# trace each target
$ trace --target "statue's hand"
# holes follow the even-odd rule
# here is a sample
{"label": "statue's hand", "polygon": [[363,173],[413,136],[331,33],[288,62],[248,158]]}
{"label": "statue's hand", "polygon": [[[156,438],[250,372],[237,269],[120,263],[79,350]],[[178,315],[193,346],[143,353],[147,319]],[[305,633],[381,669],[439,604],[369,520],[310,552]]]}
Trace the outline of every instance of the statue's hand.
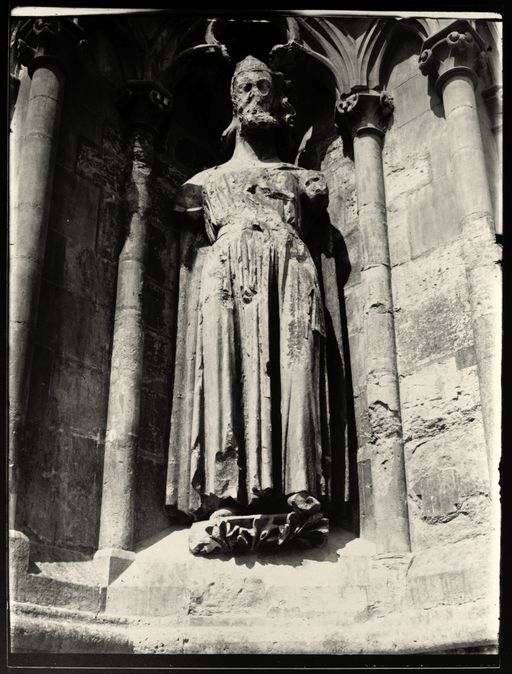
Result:
{"label": "statue's hand", "polygon": [[311,203],[315,205],[315,207],[326,207],[328,203],[328,188],[324,177],[320,172],[312,171],[304,181],[304,191]]}

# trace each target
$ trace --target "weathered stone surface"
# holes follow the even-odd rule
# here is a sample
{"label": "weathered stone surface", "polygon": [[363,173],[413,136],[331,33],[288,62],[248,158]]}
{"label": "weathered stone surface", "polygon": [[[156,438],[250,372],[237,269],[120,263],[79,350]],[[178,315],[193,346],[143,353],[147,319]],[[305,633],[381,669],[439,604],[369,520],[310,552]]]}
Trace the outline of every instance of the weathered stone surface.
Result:
{"label": "weathered stone surface", "polygon": [[97,435],[103,431],[106,418],[105,401],[105,394],[108,383],[108,375],[99,369],[90,367],[65,356],[58,356],[55,361],[50,388],[47,412],[50,418],[59,425],[76,429],[91,435]]}
{"label": "weathered stone surface", "polygon": [[401,378],[401,396],[402,416],[406,441],[420,441],[455,427],[461,430],[473,422],[478,426],[482,425],[477,374],[474,362],[465,367],[460,367],[460,361],[457,356],[438,359]]}
{"label": "weathered stone surface", "polygon": [[381,617],[358,624],[352,620],[349,624],[319,624],[296,620],[283,622],[282,615],[262,624],[260,620],[244,623],[238,615],[235,624],[230,621],[213,621],[211,615],[199,622],[192,617],[179,623],[164,620],[146,621],[139,618],[132,621],[110,615],[101,619],[93,613],[77,612],[19,604],[14,615],[11,641],[13,652],[82,653],[198,654],[262,654],[266,656],[274,655],[278,667],[282,653],[339,655],[350,654],[381,654],[472,653],[475,648],[487,653],[497,653],[497,622],[488,618],[489,610],[486,602],[479,601],[457,606],[444,606],[429,610],[410,609],[394,616]]}
{"label": "weathered stone surface", "polygon": [[403,144],[394,142],[397,146],[394,151],[389,148],[385,156],[387,160],[384,164],[384,170],[386,178],[386,199],[388,203],[393,204],[398,197],[418,190],[432,182],[432,172],[430,160],[430,155],[426,152],[417,151],[408,155],[405,154],[405,149]]}
{"label": "weathered stone surface", "polygon": [[[100,507],[101,481],[101,470],[103,454],[103,445],[97,438],[85,437],[75,430],[69,434],[66,421],[61,418],[59,427],[47,428],[43,421],[35,422],[33,427],[29,427],[28,442],[34,453],[24,467],[24,483],[31,486],[24,495],[25,517],[29,524],[28,531],[35,540],[48,546],[55,546],[58,558],[66,559],[66,549],[90,554],[96,549]],[[41,504],[48,504],[59,517],[55,517],[52,528],[48,527],[48,514]],[[41,551],[34,551],[35,559],[41,559]],[[43,557],[52,555],[49,548],[47,553],[43,553]]]}
{"label": "weathered stone surface", "polygon": [[9,571],[9,599],[11,603],[20,598],[20,586],[22,585],[24,578],[28,571],[29,562],[30,544],[29,539],[22,532],[15,530],[9,530],[9,537],[8,561]]}
{"label": "weathered stone surface", "polygon": [[398,266],[393,271],[393,294],[395,314],[397,356],[401,375],[406,374],[432,360],[451,355],[458,351],[471,345],[473,338],[464,264],[459,243],[455,242],[440,250],[409,263]]}
{"label": "weathered stone surface", "polygon": [[49,219],[50,227],[60,232],[80,247],[94,249],[95,243],[100,191],[97,187],[82,179],[70,170],[57,165],[55,173],[55,185]]}
{"label": "weathered stone surface", "polygon": [[420,549],[435,545],[447,544],[486,533],[496,525],[490,498],[490,489],[486,457],[482,450],[483,427],[474,422],[463,427],[456,427],[444,432],[437,431],[432,436],[420,441],[406,443],[407,480],[409,496],[409,508],[413,549]]}
{"label": "weathered stone surface", "polygon": [[[71,359],[74,363],[95,370],[108,371],[111,344],[105,341],[104,336],[111,331],[113,319],[111,306],[106,307],[87,297],[81,297],[63,287],[56,287],[52,283],[43,281],[41,290],[40,301],[41,312],[38,323],[38,333],[45,338],[44,346],[60,356]],[[74,311],[79,311],[81,320],[72,322],[65,319]],[[34,359],[35,368],[39,368],[40,364]]]}
{"label": "weathered stone surface", "polygon": [[[96,583],[95,572],[91,571],[92,561],[78,563],[67,562],[67,567],[74,566],[75,573],[71,574],[68,567],[65,572],[47,568],[55,565],[46,565],[45,571],[26,575],[20,587],[18,599],[26,609],[35,603],[38,614],[46,607],[57,607],[82,612],[92,612],[92,615],[96,615],[105,608],[105,588]],[[76,572],[76,568],[79,564],[87,567],[87,572]],[[30,642],[30,635],[28,635],[27,646]],[[46,571],[51,572],[47,576]]]}
{"label": "weathered stone surface", "polygon": [[[49,249],[45,257],[43,273],[43,278],[74,295],[78,298],[87,298],[102,306],[111,309],[112,305],[111,298],[115,291],[115,267],[110,260],[104,258],[97,254],[94,248],[86,248],[76,245],[67,237],[50,228],[48,235]],[[94,220],[93,227],[93,237],[96,224]]]}
{"label": "weathered stone surface", "polygon": [[99,187],[107,194],[113,197],[118,194],[121,188],[124,168],[125,168],[125,157],[112,151],[108,154],[97,146],[83,139],[78,149],[75,169],[78,176],[79,176]]}
{"label": "weathered stone surface", "polygon": [[[425,40],[420,58],[420,70],[436,76],[436,88],[442,95],[449,140],[450,159],[453,166],[459,219],[461,223],[464,262],[468,279],[475,349],[477,358],[487,449],[491,471],[496,468],[500,449],[500,401],[498,388],[495,384],[499,376],[500,348],[497,343],[492,356],[486,355],[486,345],[489,335],[495,334],[501,312],[500,291],[501,285],[496,268],[501,256],[494,239],[493,206],[475,94],[475,87],[486,60],[482,55],[485,45],[481,37],[467,21],[459,19]],[[480,321],[480,304],[476,297],[481,292],[496,299],[485,321]],[[482,273],[475,274],[477,267]]]}
{"label": "weathered stone surface", "polygon": [[[97,544],[97,532],[99,524],[99,509],[101,494],[101,473],[100,468],[104,449],[103,444],[98,442],[98,438],[93,438],[81,435],[75,432],[71,436],[69,444],[61,444],[58,461],[59,470],[55,477],[58,481],[55,499],[59,506],[59,516],[55,530],[55,540],[62,547],[73,547],[76,541],[80,540],[82,549],[94,550]],[[84,476],[88,476],[88,481],[84,482]]]}
{"label": "weathered stone surface", "polygon": [[129,637],[118,626],[126,621],[101,621],[93,611],[89,613],[50,608],[45,610],[42,606],[21,603],[17,606],[13,619],[10,644],[13,652],[24,653],[46,653],[50,652],[73,653],[98,653],[102,652],[117,653],[134,652]]}
{"label": "weathered stone surface", "polygon": [[406,589],[413,603],[425,609],[430,609],[442,603],[453,604],[462,604],[469,601],[474,602],[488,598],[496,616],[498,605],[495,578],[497,555],[493,539],[485,535],[467,539],[447,545],[434,546],[414,558],[407,573]]}

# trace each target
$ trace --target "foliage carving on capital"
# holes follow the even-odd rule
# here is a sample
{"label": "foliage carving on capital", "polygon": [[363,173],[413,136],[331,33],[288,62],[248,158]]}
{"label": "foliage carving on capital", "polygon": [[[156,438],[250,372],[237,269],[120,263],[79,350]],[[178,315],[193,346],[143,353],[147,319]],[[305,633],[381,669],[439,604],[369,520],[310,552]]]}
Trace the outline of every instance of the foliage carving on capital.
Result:
{"label": "foliage carving on capital", "polygon": [[31,76],[36,68],[44,64],[52,64],[63,68],[70,65],[70,56],[73,50],[85,44],[83,29],[69,17],[40,17],[36,19],[29,19],[21,25],[16,38],[16,46],[21,64],[27,66]]}
{"label": "foliage carving on capital", "polygon": [[372,131],[383,135],[388,127],[389,121],[394,109],[393,97],[387,91],[368,91],[353,93],[339,98],[336,107],[336,122],[341,134],[347,136],[352,137],[364,131]]}
{"label": "foliage carving on capital", "polygon": [[442,83],[451,73],[463,71],[471,77],[476,85],[477,78],[487,67],[487,54],[482,39],[467,20],[457,20],[437,33],[431,36],[425,40],[419,58],[419,69],[425,75],[431,75],[437,77],[436,85],[438,89]]}
{"label": "foliage carving on capital", "polygon": [[119,107],[123,117],[124,125],[131,128],[145,128],[156,133],[168,118],[172,104],[172,95],[158,83],[148,80],[130,80],[122,87],[119,94]]}

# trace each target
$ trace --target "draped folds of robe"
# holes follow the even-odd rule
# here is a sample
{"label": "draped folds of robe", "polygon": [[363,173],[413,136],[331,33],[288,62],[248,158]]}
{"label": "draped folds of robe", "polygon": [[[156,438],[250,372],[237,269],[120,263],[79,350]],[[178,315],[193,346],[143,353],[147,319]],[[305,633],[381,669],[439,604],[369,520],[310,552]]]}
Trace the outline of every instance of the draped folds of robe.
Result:
{"label": "draped folds of robe", "polygon": [[200,193],[192,204],[187,203],[186,190],[177,195],[177,210],[203,211],[204,232],[182,232],[177,349],[171,420],[166,502],[171,507],[197,517],[207,515],[229,498],[245,507],[272,494],[286,495],[304,490],[325,502],[331,496],[331,430],[325,342],[326,336],[322,282],[306,241],[313,236],[319,208],[325,209],[326,186],[320,173],[285,164],[231,166],[230,162],[202,173]]}

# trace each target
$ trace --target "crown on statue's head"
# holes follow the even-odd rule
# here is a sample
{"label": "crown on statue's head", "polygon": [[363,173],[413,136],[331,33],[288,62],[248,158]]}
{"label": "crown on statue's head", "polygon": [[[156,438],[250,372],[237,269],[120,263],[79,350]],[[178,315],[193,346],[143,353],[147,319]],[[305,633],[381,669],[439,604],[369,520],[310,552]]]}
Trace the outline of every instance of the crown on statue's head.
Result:
{"label": "crown on statue's head", "polygon": [[249,55],[237,64],[234,71],[233,80],[242,72],[255,71],[265,71],[271,73],[270,68],[263,62],[253,56]]}

